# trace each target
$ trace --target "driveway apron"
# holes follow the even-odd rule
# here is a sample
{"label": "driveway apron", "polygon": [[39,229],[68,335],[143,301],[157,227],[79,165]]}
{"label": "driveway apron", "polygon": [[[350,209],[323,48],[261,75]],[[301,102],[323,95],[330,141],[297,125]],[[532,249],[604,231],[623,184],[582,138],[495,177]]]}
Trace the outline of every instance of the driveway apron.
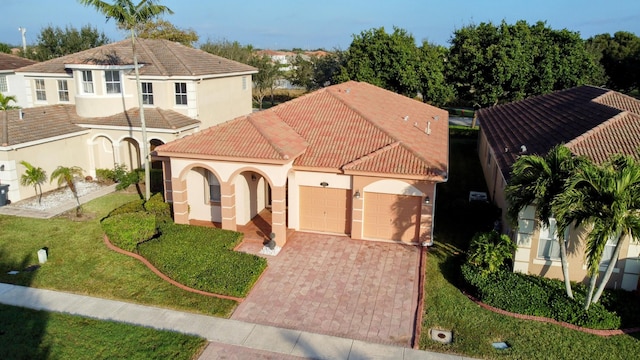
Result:
{"label": "driveway apron", "polygon": [[[232,316],[233,319],[373,342],[410,347],[418,296],[418,279],[419,247],[392,243],[355,240],[342,236],[296,232],[287,242],[280,254],[275,257],[268,257],[268,268],[245,300],[238,307]],[[253,252],[255,248],[248,243],[244,251]],[[243,251],[242,245],[238,250]]]}

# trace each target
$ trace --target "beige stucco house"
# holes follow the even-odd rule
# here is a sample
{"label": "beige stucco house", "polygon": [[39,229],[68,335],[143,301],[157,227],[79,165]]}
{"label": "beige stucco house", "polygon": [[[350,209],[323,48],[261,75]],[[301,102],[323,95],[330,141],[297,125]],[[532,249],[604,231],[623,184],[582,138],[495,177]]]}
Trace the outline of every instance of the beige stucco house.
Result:
{"label": "beige stucco house", "polygon": [[16,74],[15,70],[22,67],[30,65],[35,63],[35,61],[4,53],[0,53],[0,92],[5,96],[14,96],[16,99],[16,104],[12,104],[10,105],[26,104],[26,95],[24,78],[21,74]]}
{"label": "beige stucco house", "polygon": [[[42,168],[49,174],[58,166],[80,166],[89,175],[95,176],[95,169],[112,168],[117,164],[124,164],[129,169],[139,168],[143,164],[141,124],[130,39],[43,62],[21,67],[14,72],[24,78],[26,103],[19,103],[23,110],[9,111],[7,131],[2,133],[3,141],[0,145],[0,182],[9,184],[9,200],[16,201],[34,195],[33,189],[20,186],[18,180],[25,169],[18,163],[23,160]],[[210,54],[203,51],[165,40],[137,39],[137,49],[148,140],[151,150],[156,146],[251,112],[251,76],[258,71],[253,67]],[[44,192],[56,186],[46,183],[43,187]]]}
{"label": "beige stucco house", "polygon": [[[550,220],[551,228],[539,227],[534,218],[535,208],[529,207],[521,211],[517,228],[511,228],[506,219],[507,205],[504,190],[509,181],[511,167],[520,155],[531,154],[545,155],[556,144],[564,143],[574,154],[586,156],[599,163],[616,153],[637,155],[640,147],[640,100],[606,89],[589,86],[582,86],[512,103],[479,110],[477,114],[480,124],[479,155],[489,192],[489,197],[502,211],[502,230],[517,241],[518,248],[515,255],[514,270],[527,273],[562,279],[562,274],[554,219]],[[632,290],[637,288],[640,275],[640,244],[626,239],[608,287]],[[568,235],[568,260],[571,280],[580,282],[586,280],[587,276],[584,254],[583,230],[570,228]],[[611,242],[607,246],[603,255],[602,272],[612,255],[615,243]]]}
{"label": "beige stucco house", "polygon": [[409,243],[432,242],[433,210],[437,184],[446,181],[448,173],[448,112],[366,83],[352,81],[322,89],[267,110],[241,117],[155,148],[155,158],[162,161],[165,173],[166,198],[173,203],[174,218],[177,223],[204,221],[221,224],[222,228],[233,229],[245,224],[266,208],[272,212],[272,231],[279,246],[285,245],[287,229],[347,235],[355,239],[389,240]]}

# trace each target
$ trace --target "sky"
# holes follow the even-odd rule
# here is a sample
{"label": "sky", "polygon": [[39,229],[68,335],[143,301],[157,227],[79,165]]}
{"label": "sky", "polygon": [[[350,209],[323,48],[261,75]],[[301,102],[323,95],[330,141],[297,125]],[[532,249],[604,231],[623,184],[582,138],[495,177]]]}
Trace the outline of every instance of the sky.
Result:
{"label": "sky", "polygon": [[[355,35],[369,29],[383,27],[390,33],[395,25],[411,33],[418,43],[425,40],[435,44],[447,46],[455,30],[468,25],[490,22],[498,24],[502,21],[512,24],[519,20],[526,20],[530,25],[542,20],[553,29],[566,29],[577,32],[585,39],[598,34],[628,31],[640,36],[640,0],[634,0],[457,0],[252,0],[232,1],[202,0],[160,0],[161,4],[168,6],[175,13],[164,17],[179,28],[195,30],[201,38],[199,42],[228,40],[262,49],[347,49]],[[76,0],[0,0],[2,19],[0,23],[0,42],[15,45],[21,45],[20,27],[26,28],[26,44],[35,44],[41,29],[47,26],[72,26],[76,28],[89,24],[103,32],[114,42],[125,37],[112,20],[108,21],[93,8],[85,7]]]}

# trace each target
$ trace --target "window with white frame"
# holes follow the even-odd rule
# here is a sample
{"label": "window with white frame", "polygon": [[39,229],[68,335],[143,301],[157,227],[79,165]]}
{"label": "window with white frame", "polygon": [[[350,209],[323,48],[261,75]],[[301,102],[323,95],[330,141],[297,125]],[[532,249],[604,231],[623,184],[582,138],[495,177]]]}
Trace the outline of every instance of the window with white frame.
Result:
{"label": "window with white frame", "polygon": [[120,72],[116,70],[105,70],[105,74],[106,94],[121,94],[121,89]]}
{"label": "window with white frame", "polygon": [[187,105],[187,84],[183,82],[178,82],[176,83],[175,84],[175,104],[178,105]]}
{"label": "window with white frame", "polygon": [[6,75],[0,75],[0,92],[9,92],[7,79]]}
{"label": "window with white frame", "polygon": [[152,105],[154,104],[152,83],[150,82],[142,82],[141,84],[142,92],[143,104],[146,105]]}
{"label": "window with white frame", "polygon": [[35,82],[35,87],[36,99],[39,101],[47,101],[46,96],[45,83],[44,79],[36,79]]}
{"label": "window with white frame", "polygon": [[68,102],[69,100],[69,93],[67,80],[59,80],[57,81],[58,85],[58,91],[59,101],[62,102]]}
{"label": "window with white frame", "polygon": [[83,70],[82,73],[82,85],[83,93],[92,94],[94,93],[94,86],[92,76],[92,71],[90,70]]}
{"label": "window with white frame", "polygon": [[221,203],[221,191],[219,182],[216,176],[211,172],[207,171],[208,190],[209,196],[209,202],[214,203]]}
{"label": "window with white frame", "polygon": [[606,270],[606,269],[613,258],[614,251],[617,244],[617,239],[614,237],[610,237],[607,241],[604,248],[599,266],[600,270],[602,271]]}
{"label": "window with white frame", "polygon": [[[541,226],[539,232],[538,257],[551,260],[556,260],[560,259],[560,246],[557,234],[556,220],[550,217],[549,222],[549,227]],[[569,234],[569,228],[567,228],[565,232],[564,237],[565,241],[567,241]]]}

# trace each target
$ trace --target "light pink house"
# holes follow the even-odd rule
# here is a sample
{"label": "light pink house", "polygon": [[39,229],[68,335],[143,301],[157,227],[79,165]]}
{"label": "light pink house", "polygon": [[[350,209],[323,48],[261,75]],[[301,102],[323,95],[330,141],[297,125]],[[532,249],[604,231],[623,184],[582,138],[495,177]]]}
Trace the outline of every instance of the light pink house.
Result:
{"label": "light pink house", "polygon": [[285,245],[287,229],[348,235],[355,239],[370,239],[417,243],[432,241],[433,211],[437,184],[446,181],[448,174],[448,112],[366,83],[352,81],[319,90],[273,108],[238,118],[156,148],[155,158],[164,162],[166,198],[173,203],[176,223],[186,223],[196,220],[220,223],[223,228],[233,230],[249,221],[266,208],[272,212],[272,230],[279,246]]}

